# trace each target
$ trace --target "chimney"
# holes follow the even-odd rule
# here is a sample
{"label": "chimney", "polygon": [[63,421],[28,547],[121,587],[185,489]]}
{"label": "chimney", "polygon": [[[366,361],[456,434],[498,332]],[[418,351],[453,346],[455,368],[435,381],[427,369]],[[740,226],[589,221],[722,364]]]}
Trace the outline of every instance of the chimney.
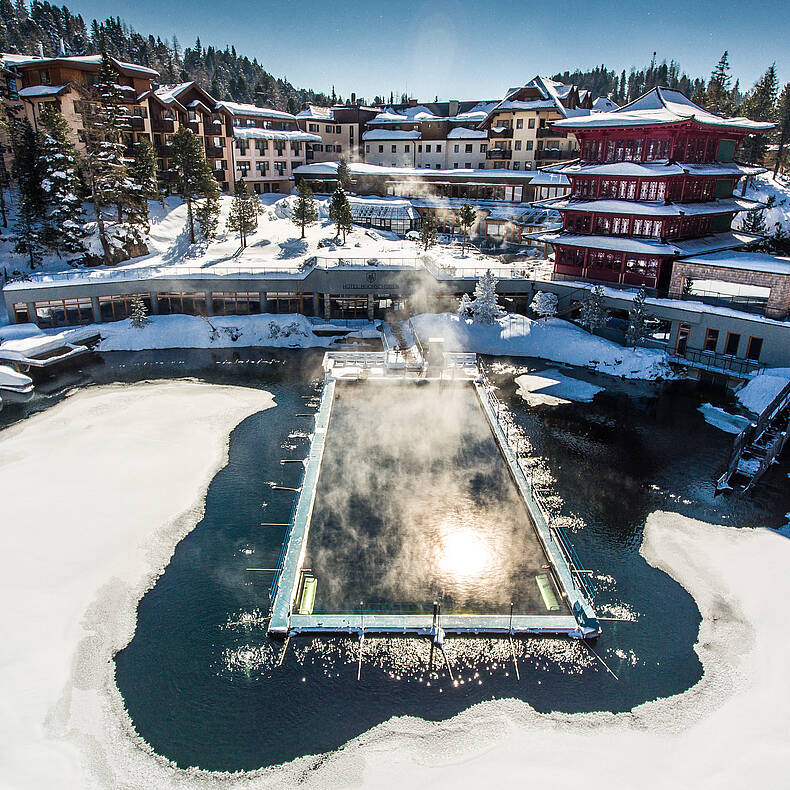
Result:
{"label": "chimney", "polygon": [[449,111],[448,116],[455,116],[458,114],[459,104],[458,100],[450,99],[449,102]]}

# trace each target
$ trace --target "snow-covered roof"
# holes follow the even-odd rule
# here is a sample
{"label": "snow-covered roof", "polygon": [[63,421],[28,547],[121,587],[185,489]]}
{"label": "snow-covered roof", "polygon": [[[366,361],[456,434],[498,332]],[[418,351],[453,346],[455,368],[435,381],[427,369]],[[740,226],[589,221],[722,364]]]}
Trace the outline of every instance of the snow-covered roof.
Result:
{"label": "snow-covered roof", "polygon": [[619,109],[619,105],[610,99],[605,97],[598,97],[593,101],[592,108],[592,112],[613,112]]}
{"label": "snow-covered roof", "polygon": [[555,233],[544,234],[540,237],[542,241],[558,245],[633,253],[635,254],[684,257],[743,247],[760,240],[762,237],[751,234],[730,231],[688,240],[665,242],[625,237]]}
{"label": "snow-covered roof", "polygon": [[730,250],[718,252],[706,255],[688,257],[684,258],[684,263],[689,263],[722,268],[769,273],[790,276],[790,257],[775,256],[766,253],[750,252],[739,252]]}
{"label": "snow-covered roof", "polygon": [[363,140],[385,140],[408,139],[414,140],[421,139],[421,133],[418,131],[407,131],[392,129],[393,130],[379,129],[369,130],[363,133]]}
{"label": "snow-covered roof", "polygon": [[604,128],[669,124],[692,120],[703,125],[731,129],[737,129],[749,132],[765,131],[773,128],[775,124],[752,121],[743,117],[725,118],[707,111],[695,104],[679,91],[666,88],[656,87],[634,101],[612,112],[597,112],[582,117],[568,118],[555,122],[555,127],[571,129]]}
{"label": "snow-covered roof", "polygon": [[[40,66],[48,63],[78,66],[82,65],[96,66],[101,65],[102,55],[80,56],[67,56],[48,58],[44,58],[27,56],[20,59],[16,56],[8,54],[3,54],[2,59],[17,66],[26,66],[33,65]],[[124,70],[132,71],[154,78],[160,76],[158,71],[137,64],[120,61],[112,57],[111,60]]]}
{"label": "snow-covered roof", "polygon": [[736,212],[757,208],[763,205],[757,201],[738,197],[697,203],[675,203],[617,200],[580,200],[568,198],[561,198],[543,202],[540,204],[559,209],[590,213],[598,213],[622,215],[663,216],[694,216]]}
{"label": "snow-covered roof", "polygon": [[570,183],[567,177],[559,173],[549,172],[542,170],[538,170],[530,182],[531,185],[536,186],[558,186],[569,187]]}
{"label": "snow-covered roof", "polygon": [[68,85],[55,86],[43,85],[37,85],[21,89],[18,93],[20,97],[25,98],[48,96],[54,96],[58,95],[67,89]]}
{"label": "snow-covered roof", "polygon": [[154,92],[157,97],[166,103],[178,102],[178,96],[185,91],[195,85],[195,81],[190,81],[173,85],[167,85],[156,88]]}
{"label": "snow-covered roof", "polygon": [[355,220],[374,218],[405,219],[417,219],[419,215],[410,201],[396,198],[363,198],[349,197],[348,199],[352,214]]}
{"label": "snow-covered roof", "polygon": [[252,139],[281,140],[295,142],[321,142],[322,138],[319,135],[298,130],[281,130],[263,129],[255,127],[233,127],[233,134],[236,139]]}
{"label": "snow-covered roof", "polygon": [[546,169],[551,172],[572,175],[626,176],[637,177],[657,177],[687,174],[699,176],[734,176],[755,175],[765,172],[765,168],[733,162],[691,163],[671,163],[667,161],[653,162],[619,162],[596,164],[586,164],[578,160],[569,163],[552,166]]}
{"label": "snow-covered roof", "polygon": [[487,130],[470,129],[465,127],[459,127],[450,131],[447,135],[447,139],[488,139],[488,134]]}
{"label": "snow-covered roof", "polygon": [[305,118],[323,121],[330,121],[334,120],[333,108],[309,104],[306,108],[296,114],[296,118]]}
{"label": "snow-covered roof", "polygon": [[247,115],[288,120],[295,120],[297,117],[289,113],[265,107],[261,107],[251,104],[240,103],[228,101],[219,101],[218,106],[223,107],[234,115]]}

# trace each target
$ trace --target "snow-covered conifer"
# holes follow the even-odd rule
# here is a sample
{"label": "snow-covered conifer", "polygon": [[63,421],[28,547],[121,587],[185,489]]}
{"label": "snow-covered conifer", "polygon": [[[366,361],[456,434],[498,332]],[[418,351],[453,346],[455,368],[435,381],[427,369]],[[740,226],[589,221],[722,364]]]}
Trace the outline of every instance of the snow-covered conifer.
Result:
{"label": "snow-covered conifer", "polygon": [[131,300],[131,316],[130,314],[131,325],[136,328],[141,329],[148,324],[148,311],[142,298],[139,294],[135,294]]}
{"label": "snow-covered conifer", "polygon": [[651,317],[645,310],[646,291],[644,287],[640,287],[632,302],[629,312],[629,324],[626,333],[626,340],[627,344],[635,348],[643,339],[647,333],[647,322]]}
{"label": "snow-covered conifer", "polygon": [[485,274],[480,277],[475,287],[474,298],[469,305],[470,314],[474,321],[485,324],[493,324],[498,319],[505,315],[505,311],[497,301],[496,287],[497,281],[491,271],[487,270]]}
{"label": "snow-covered conifer", "polygon": [[581,316],[580,320],[583,326],[591,333],[605,324],[607,315],[603,301],[604,293],[601,285],[595,285],[585,296],[581,302]]}
{"label": "snow-covered conifer", "polygon": [[555,293],[538,291],[534,296],[530,305],[532,310],[538,315],[540,319],[547,320],[556,316],[557,311],[558,299]]}

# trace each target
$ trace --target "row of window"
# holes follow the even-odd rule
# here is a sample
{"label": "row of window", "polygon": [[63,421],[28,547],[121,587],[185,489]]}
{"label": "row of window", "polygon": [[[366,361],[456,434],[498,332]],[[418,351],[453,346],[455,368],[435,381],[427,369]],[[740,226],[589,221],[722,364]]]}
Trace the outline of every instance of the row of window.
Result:
{"label": "row of window", "polygon": [[[269,155],[269,140],[256,140],[254,147],[250,146],[249,140],[239,139],[235,139],[235,146],[241,155],[245,155],[254,151],[261,156]],[[276,141],[272,141],[272,148],[276,156],[282,157],[288,146],[284,141]],[[304,143],[298,142],[290,142],[290,151],[291,155],[302,155]]]}
{"label": "row of window", "polygon": [[589,162],[650,161],[672,159],[685,162],[696,162],[713,161],[718,157],[723,160],[730,160],[734,152],[735,140],[721,140],[711,135],[697,135],[682,136],[673,142],[670,137],[643,138],[637,137],[611,139],[605,140],[599,139],[585,140],[582,147],[582,159]]}
{"label": "row of window", "polygon": [[[338,125],[331,125],[327,124],[325,127],[325,132],[331,134],[342,134],[342,126]],[[315,123],[308,123],[308,131],[312,133],[320,133],[320,125]]]}
{"label": "row of window", "polygon": [[[280,161],[270,162],[263,160],[255,163],[255,170],[260,176],[265,177],[269,175],[270,170],[279,176],[284,176],[289,166],[293,170],[302,165],[301,161],[294,161],[290,162]],[[252,169],[250,162],[245,160],[237,160],[236,167],[240,178],[247,178]]]}
{"label": "row of window", "polygon": [[580,273],[584,268],[622,273],[656,281],[659,275],[660,259],[656,257],[635,255],[614,251],[589,250],[585,265],[585,248],[557,247],[555,257],[555,265],[578,269]]}
{"label": "row of window", "polygon": [[591,213],[575,212],[565,212],[564,229],[571,233],[656,238],[692,238],[706,235],[712,232],[714,218],[710,215],[703,215],[657,219],[625,216],[596,215],[593,222]]}
{"label": "row of window", "polygon": [[[739,333],[727,332],[723,353],[724,355],[733,357],[737,356],[741,340],[741,336]],[[763,342],[763,338],[751,336],[748,340],[745,357],[746,359],[758,361],[761,353]],[[710,353],[715,353],[718,346],[720,334],[719,330],[708,328],[706,332],[703,351]],[[688,326],[681,323],[681,329]],[[682,334],[679,331],[679,340]]]}
{"label": "row of window", "polygon": [[676,178],[669,181],[653,179],[615,178],[582,178],[573,178],[573,197],[596,199],[612,199],[627,200],[688,202],[713,200],[717,195],[724,198],[732,194],[732,179],[720,179],[722,186],[717,190],[717,179],[694,177]]}
{"label": "row of window", "polygon": [[316,152],[326,151],[327,152],[342,153],[342,145],[322,144],[313,143],[309,145],[309,150]]}

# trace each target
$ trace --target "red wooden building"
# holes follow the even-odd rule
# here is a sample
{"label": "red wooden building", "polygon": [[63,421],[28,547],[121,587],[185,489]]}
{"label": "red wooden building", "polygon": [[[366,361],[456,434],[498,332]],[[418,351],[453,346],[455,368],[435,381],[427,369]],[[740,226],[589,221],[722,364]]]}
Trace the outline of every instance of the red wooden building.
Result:
{"label": "red wooden building", "polygon": [[546,169],[566,175],[571,183],[571,195],[549,203],[563,214],[562,231],[543,236],[555,249],[554,273],[556,277],[592,280],[667,289],[674,259],[749,246],[760,238],[730,229],[734,214],[761,205],[733,194],[739,179],[764,170],[737,162],[734,155],[745,135],[769,130],[773,124],[756,122],[743,118],[721,118],[700,108],[678,91],[657,87],[630,104],[611,112],[590,114],[556,121],[553,126],[573,132],[579,142],[581,159]]}

